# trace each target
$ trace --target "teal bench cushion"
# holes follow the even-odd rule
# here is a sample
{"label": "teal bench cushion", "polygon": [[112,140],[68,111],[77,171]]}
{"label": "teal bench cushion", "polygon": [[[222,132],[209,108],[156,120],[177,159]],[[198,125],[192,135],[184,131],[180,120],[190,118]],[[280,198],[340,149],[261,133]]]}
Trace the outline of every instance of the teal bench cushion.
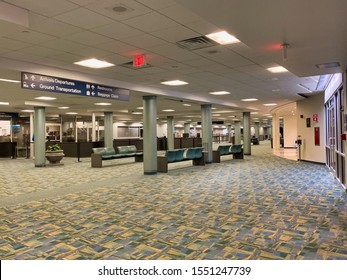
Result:
{"label": "teal bench cushion", "polygon": [[176,150],[175,157],[175,161],[182,161],[184,158],[184,151],[186,150],[182,149],[178,149],[180,150]]}
{"label": "teal bench cushion", "polygon": [[203,148],[198,147],[193,149],[195,149],[195,158],[198,159],[203,157],[203,153],[201,152],[203,152]]}
{"label": "teal bench cushion", "polygon": [[174,162],[175,160],[176,150],[170,150],[166,151],[167,162]]}
{"label": "teal bench cushion", "polygon": [[129,153],[129,149],[128,146],[118,146],[117,149],[119,154],[127,154]]}
{"label": "teal bench cushion", "polygon": [[241,153],[242,149],[242,145],[232,145],[230,149],[230,153]]}
{"label": "teal bench cushion", "polygon": [[192,160],[196,158],[196,153],[194,148],[189,148],[185,150],[184,153],[184,158],[187,159]]}

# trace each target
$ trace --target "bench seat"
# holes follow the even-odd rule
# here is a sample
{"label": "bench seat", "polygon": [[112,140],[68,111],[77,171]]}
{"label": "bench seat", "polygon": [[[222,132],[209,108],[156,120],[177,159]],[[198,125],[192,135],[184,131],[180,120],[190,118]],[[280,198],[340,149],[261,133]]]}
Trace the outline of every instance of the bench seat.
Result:
{"label": "bench seat", "polygon": [[233,159],[242,159],[244,158],[242,145],[221,145],[216,149],[218,150],[213,151],[213,157],[212,162],[215,163],[219,163],[221,162],[220,157],[224,155],[233,155]]}
{"label": "bench seat", "polygon": [[135,157],[135,162],[143,162],[143,152],[137,150],[136,146],[132,145],[128,146],[118,146],[117,149],[117,154],[113,147],[106,147],[92,148],[91,163],[91,167],[97,167],[101,168],[102,166],[102,161],[105,160],[109,160],[128,157]]}

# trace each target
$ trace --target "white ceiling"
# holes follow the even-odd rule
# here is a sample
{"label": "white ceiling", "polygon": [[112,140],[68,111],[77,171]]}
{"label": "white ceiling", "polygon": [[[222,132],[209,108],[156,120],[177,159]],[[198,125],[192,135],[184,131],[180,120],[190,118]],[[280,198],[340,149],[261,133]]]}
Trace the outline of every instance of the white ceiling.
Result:
{"label": "white ceiling", "polygon": [[[309,77],[345,71],[347,64],[347,16],[347,1],[335,0],[292,0],[288,1],[268,0],[221,0],[217,1],[205,0],[125,0],[7,0],[0,2],[0,8],[9,3],[8,9],[23,8],[24,15],[0,10],[0,78],[20,80],[20,72],[24,71],[92,82],[130,89],[130,101],[112,101],[112,106],[106,107],[95,106],[94,102],[105,102],[109,100],[87,97],[75,97],[70,95],[47,93],[58,98],[48,103],[47,112],[53,114],[64,114],[57,106],[71,106],[69,110],[88,116],[92,112],[113,111],[117,120],[141,121],[142,116],[130,114],[142,105],[142,96],[152,94],[158,95],[158,115],[161,120],[169,114],[161,110],[171,108],[176,112],[168,113],[180,121],[198,121],[200,117],[200,104],[212,103],[217,115],[212,119],[223,119],[227,122],[241,117],[244,110],[253,112],[252,117],[263,118],[275,108],[262,105],[268,103],[277,103],[279,108],[303,98],[296,93],[309,94],[298,83],[314,90],[318,79]],[[24,109],[32,109],[32,105],[25,105],[43,92],[20,89],[20,84],[0,83],[0,102],[10,102],[10,106],[0,105],[0,112],[19,112]],[[190,51],[175,45],[178,41],[212,33],[223,29],[237,37],[242,42],[230,45],[216,46]],[[117,66],[99,70],[85,68],[72,64],[77,61],[93,57],[113,63]],[[119,65],[129,62],[138,54],[144,54],[150,67],[139,69],[129,69]],[[183,79],[188,85],[177,87],[161,85],[162,80]],[[265,68],[281,64],[291,72],[277,74],[269,73]],[[341,67],[329,69],[317,69],[316,64],[339,61]],[[211,96],[209,91],[230,90],[230,96]],[[282,43],[288,43],[287,60],[283,59]],[[259,102],[241,102],[241,98],[259,98]],[[122,7],[126,9],[124,13],[114,12],[113,7]],[[25,26],[25,14],[28,14],[28,25]],[[182,103],[190,103],[192,107],[185,107]]]}

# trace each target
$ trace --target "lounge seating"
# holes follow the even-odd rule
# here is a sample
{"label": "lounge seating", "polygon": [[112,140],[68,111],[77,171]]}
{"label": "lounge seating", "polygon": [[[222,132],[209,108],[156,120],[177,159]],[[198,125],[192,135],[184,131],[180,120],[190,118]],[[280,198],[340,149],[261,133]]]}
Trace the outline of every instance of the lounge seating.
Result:
{"label": "lounge seating", "polygon": [[242,159],[244,158],[243,153],[242,145],[220,145],[215,152],[214,150],[213,153],[213,157],[212,162],[215,163],[220,163],[220,157],[224,155],[233,155],[233,159]]}
{"label": "lounge seating", "polygon": [[91,159],[91,167],[97,167],[101,168],[102,166],[102,161],[105,160],[109,160],[128,157],[133,157],[135,158],[135,162],[143,162],[143,152],[141,151],[137,151],[137,150],[136,146],[132,145],[130,146],[118,146],[117,149],[117,154],[113,147],[108,147],[92,148],[93,154],[92,152]]}
{"label": "lounge seating", "polygon": [[203,148],[199,147],[194,148],[180,149],[166,151],[166,152],[165,156],[158,156],[157,159],[157,168],[158,172],[162,172],[167,173],[168,171],[168,164],[171,163],[184,161],[188,160],[192,160],[193,165],[205,165],[205,159],[203,151]]}

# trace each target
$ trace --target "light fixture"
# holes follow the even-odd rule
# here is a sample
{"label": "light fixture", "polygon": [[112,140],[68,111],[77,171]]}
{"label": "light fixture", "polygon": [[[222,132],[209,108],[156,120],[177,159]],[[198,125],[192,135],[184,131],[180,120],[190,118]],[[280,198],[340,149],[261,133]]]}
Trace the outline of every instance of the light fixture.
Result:
{"label": "light fixture", "polygon": [[142,110],[143,110],[143,107],[137,107],[137,109]]}
{"label": "light fixture", "polygon": [[212,33],[205,36],[214,41],[215,41],[220,44],[223,45],[227,44],[231,44],[240,42],[237,38],[225,31],[221,31],[221,32]]}
{"label": "light fixture", "polygon": [[9,102],[0,102],[0,105],[9,105]]}
{"label": "light fixture", "polygon": [[269,103],[265,104],[262,105],[266,106],[275,106],[278,104],[274,103]]}
{"label": "light fixture", "polygon": [[141,112],[132,112],[132,114],[137,115],[141,115],[143,113]]}
{"label": "light fixture", "polygon": [[161,111],[166,112],[172,112],[176,110],[171,109],[165,109]]}
{"label": "light fixture", "polygon": [[272,67],[265,69],[271,72],[272,73],[282,73],[287,72],[289,71],[285,68],[281,66],[275,66],[277,67]]}
{"label": "light fixture", "polygon": [[193,105],[185,103],[181,105],[183,105],[183,106],[187,107],[191,107]]}
{"label": "light fixture", "polygon": [[47,100],[45,101],[55,100],[56,98],[55,97],[41,96],[40,97],[36,97],[35,99],[40,100]]}
{"label": "light fixture", "polygon": [[253,98],[248,98],[244,99],[241,99],[241,101],[249,102],[252,101],[256,101],[259,99]]}
{"label": "light fixture", "polygon": [[212,114],[212,116],[216,117],[221,116],[221,114]]}
{"label": "light fixture", "polygon": [[161,84],[173,86],[177,86],[189,84],[187,82],[179,80],[173,80],[169,81],[161,82]]}
{"label": "light fixture", "polygon": [[22,110],[21,111],[21,112],[25,112],[30,113],[34,112],[34,110],[26,109]]}
{"label": "light fixture", "polygon": [[58,107],[58,109],[69,109],[71,107],[61,106],[63,107]]}
{"label": "light fixture", "polygon": [[320,69],[326,69],[340,67],[340,63],[338,62],[329,62],[331,63],[327,63],[317,64],[316,67]]}
{"label": "light fixture", "polygon": [[109,106],[113,104],[111,103],[99,102],[101,103],[94,103],[94,105],[101,106]]}
{"label": "light fixture", "polygon": [[19,83],[21,82],[17,80],[5,79],[0,78],[0,81],[14,83]]}
{"label": "light fixture", "polygon": [[227,91],[216,91],[214,92],[209,92],[209,94],[214,95],[227,95],[231,93]]}
{"label": "light fixture", "polygon": [[65,114],[72,115],[77,115],[79,113],[73,112],[68,112]]}
{"label": "light fixture", "polygon": [[258,114],[258,112],[252,112],[249,114],[254,115]]}
{"label": "light fixture", "polygon": [[280,89],[273,89],[272,92],[280,92]]}
{"label": "light fixture", "polygon": [[86,67],[98,69],[100,68],[104,68],[114,66],[114,64],[104,61],[103,61],[97,59],[93,58],[91,59],[83,60],[78,62],[74,62],[74,64]]}

